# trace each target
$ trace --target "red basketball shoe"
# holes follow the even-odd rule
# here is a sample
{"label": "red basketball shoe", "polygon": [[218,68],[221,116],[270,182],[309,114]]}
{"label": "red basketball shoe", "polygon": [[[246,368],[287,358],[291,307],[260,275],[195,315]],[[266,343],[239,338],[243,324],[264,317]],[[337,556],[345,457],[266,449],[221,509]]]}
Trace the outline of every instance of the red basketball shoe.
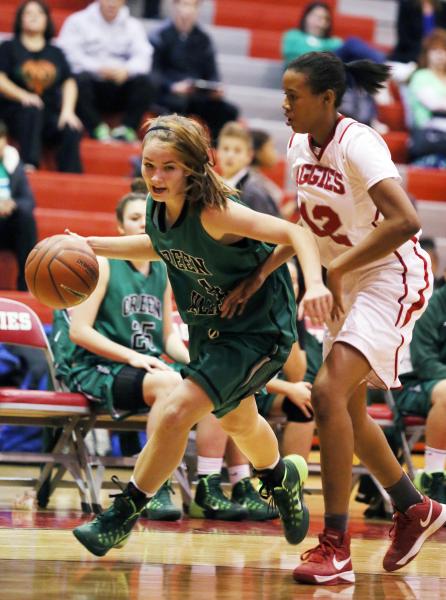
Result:
{"label": "red basketball shoe", "polygon": [[422,502],[410,506],[406,512],[402,513],[396,510],[393,516],[394,522],[390,531],[390,536],[392,540],[391,544],[383,560],[383,566],[385,570],[390,572],[400,569],[414,559],[420,550],[423,543],[446,522],[446,505],[440,503],[425,496]]}
{"label": "red basketball shoe", "polygon": [[350,534],[330,529],[325,529],[323,533],[319,535],[319,544],[314,548],[307,551],[301,555],[301,564],[296,567],[293,572],[293,576],[296,581],[301,583],[326,585],[351,584],[355,582],[355,575],[352,569],[350,550]]}

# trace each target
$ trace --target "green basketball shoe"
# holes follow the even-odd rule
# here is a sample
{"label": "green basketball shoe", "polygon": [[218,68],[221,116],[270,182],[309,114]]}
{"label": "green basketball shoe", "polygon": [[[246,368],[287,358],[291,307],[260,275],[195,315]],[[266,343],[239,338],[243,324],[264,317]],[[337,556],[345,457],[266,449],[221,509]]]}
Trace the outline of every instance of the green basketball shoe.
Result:
{"label": "green basketball shoe", "polygon": [[263,521],[278,518],[279,516],[279,511],[275,507],[263,500],[258,491],[253,486],[250,479],[246,477],[235,484],[232,491],[231,500],[245,507],[248,511],[248,520],[257,521]]}
{"label": "green basketball shoe", "polygon": [[121,493],[114,495],[114,500],[111,506],[105,511],[97,516],[90,522],[75,528],[72,532],[79,542],[92,553],[98,556],[104,556],[110,549],[123,547],[127,541],[133,528],[137,521],[141,511],[137,509],[135,504],[128,492],[124,491]]}
{"label": "green basketball shoe", "polygon": [[221,487],[221,474],[212,474],[199,479],[196,489],[195,498],[191,503],[189,509],[189,516],[193,518],[200,518],[215,519],[229,521],[237,521],[248,518],[248,510],[244,507],[232,501],[225,496]]}
{"label": "green basketball shoe", "polygon": [[305,459],[298,455],[289,455],[283,459],[285,464],[285,473],[281,486],[275,486],[264,472],[259,473],[262,485],[259,493],[265,499],[271,497],[278,508],[283,525],[284,533],[287,541],[291,544],[295,545],[301,542],[305,537],[308,531],[309,525],[309,512],[303,500],[303,485],[308,476],[308,468]]}
{"label": "green basketball shoe", "polygon": [[176,521],[180,519],[182,515],[181,510],[172,502],[171,493],[175,493],[172,488],[170,480],[167,480],[161,487],[155,495],[151,499],[143,510],[141,516],[150,520],[171,521]]}
{"label": "green basketball shoe", "polygon": [[442,471],[435,472],[423,471],[422,470],[417,472],[414,481],[414,485],[421,493],[442,504],[446,503],[446,480],[445,473]]}

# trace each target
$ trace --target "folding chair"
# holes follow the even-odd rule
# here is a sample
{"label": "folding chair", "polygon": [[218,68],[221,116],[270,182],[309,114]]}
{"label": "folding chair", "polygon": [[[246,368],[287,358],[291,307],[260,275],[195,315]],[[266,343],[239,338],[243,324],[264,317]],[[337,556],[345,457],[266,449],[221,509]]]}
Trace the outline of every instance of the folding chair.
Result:
{"label": "folding chair", "polygon": [[41,350],[44,354],[48,366],[50,381],[55,391],[44,391],[24,390],[6,387],[0,388],[0,423],[5,424],[48,427],[62,431],[51,453],[13,452],[0,452],[0,463],[21,463],[42,464],[43,468],[38,478],[28,478],[6,477],[0,478],[0,484],[34,485],[38,496],[42,487],[48,480],[54,466],[58,467],[55,477],[49,482],[48,497],[57,486],[62,484],[61,480],[66,470],[70,473],[80,493],[82,509],[86,512],[90,512],[90,505],[86,495],[88,491],[80,467],[75,440],[73,433],[81,420],[90,414],[89,403],[83,395],[61,391],[55,376],[53,364],[53,356],[41,323],[35,312],[23,303],[10,299],[0,298],[0,343],[32,347]]}

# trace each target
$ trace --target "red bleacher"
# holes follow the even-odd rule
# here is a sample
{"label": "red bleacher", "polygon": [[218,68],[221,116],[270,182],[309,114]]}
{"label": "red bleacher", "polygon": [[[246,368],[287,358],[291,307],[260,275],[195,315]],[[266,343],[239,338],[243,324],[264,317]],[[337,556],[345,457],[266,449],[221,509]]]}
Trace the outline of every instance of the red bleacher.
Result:
{"label": "red bleacher", "polygon": [[38,208],[93,212],[104,212],[113,213],[118,200],[130,190],[130,179],[123,177],[87,174],[80,175],[45,171],[37,171],[29,174],[30,183],[36,199],[36,204]]}
{"label": "red bleacher", "polygon": [[131,159],[140,157],[141,149],[140,143],[128,144],[117,142],[113,142],[105,144],[89,138],[84,138],[81,142],[80,149],[85,174],[95,174],[128,177],[133,175],[134,167]]}
{"label": "red bleacher", "polygon": [[442,202],[446,202],[446,170],[442,169],[426,169],[413,167],[408,169],[407,176],[407,191],[411,194],[418,200],[425,200]]}

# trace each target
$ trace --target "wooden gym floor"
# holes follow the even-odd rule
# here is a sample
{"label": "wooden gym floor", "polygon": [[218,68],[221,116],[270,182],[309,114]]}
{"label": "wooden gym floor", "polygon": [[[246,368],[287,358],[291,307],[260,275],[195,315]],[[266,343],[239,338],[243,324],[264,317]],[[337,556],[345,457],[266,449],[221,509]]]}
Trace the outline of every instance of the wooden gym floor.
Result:
{"label": "wooden gym floor", "polygon": [[[397,574],[385,574],[380,564],[388,543],[389,523],[384,521],[366,521],[362,515],[365,506],[352,502],[352,557],[357,576],[356,585],[324,587],[304,586],[293,582],[291,572],[298,562],[299,553],[314,545],[322,522],[322,499],[320,495],[307,496],[311,517],[310,531],[305,541],[298,547],[289,546],[284,540],[279,521],[264,523],[228,523],[185,518],[177,523],[160,523],[142,520],[124,549],[111,551],[106,557],[98,558],[88,553],[72,536],[71,529],[86,519],[77,509],[79,503],[77,493],[70,489],[57,489],[47,511],[11,510],[13,499],[21,493],[21,488],[0,487],[0,600],[37,600],[54,598],[60,600],[226,600],[364,599],[389,600],[424,599],[446,600],[446,528],[438,533],[425,546],[417,559]],[[23,467],[0,467],[0,477],[7,473],[17,476],[28,470]],[[122,480],[127,480],[129,472],[120,472]],[[104,494],[104,505],[109,502]],[[314,478],[309,485],[315,487]]]}

